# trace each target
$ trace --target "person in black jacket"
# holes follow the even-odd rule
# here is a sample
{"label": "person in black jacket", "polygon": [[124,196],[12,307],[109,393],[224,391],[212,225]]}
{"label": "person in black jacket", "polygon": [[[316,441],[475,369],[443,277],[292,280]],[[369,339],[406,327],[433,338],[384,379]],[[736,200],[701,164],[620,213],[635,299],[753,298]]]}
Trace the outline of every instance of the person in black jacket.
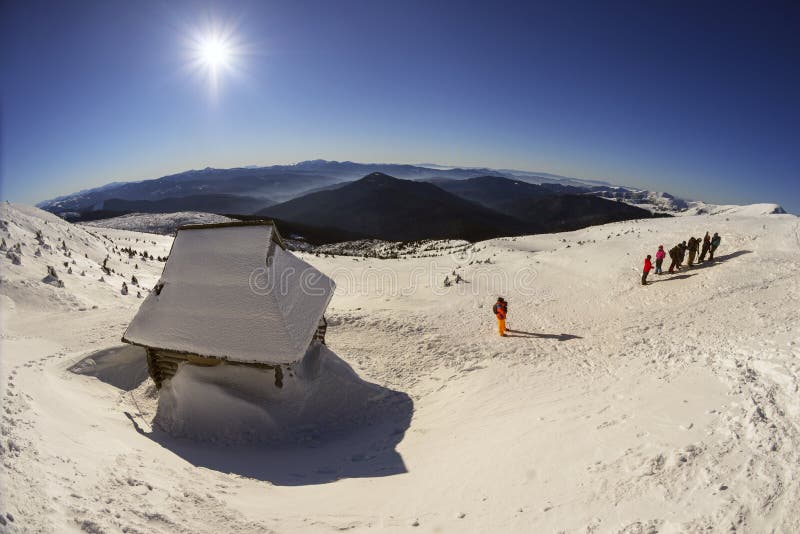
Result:
{"label": "person in black jacket", "polygon": [[689,254],[688,265],[690,268],[693,264],[698,251],[699,241],[695,237],[691,237],[688,242],[688,250]]}
{"label": "person in black jacket", "polygon": [[684,241],[678,245],[678,261],[677,268],[679,271],[682,265],[685,260],[686,251],[688,247],[686,241]]}
{"label": "person in black jacket", "polygon": [[702,247],[700,257],[698,263],[704,262],[706,254],[708,253],[710,246],[710,235],[707,231],[702,241]]}
{"label": "person in black jacket", "polygon": [[670,273],[674,273],[674,271],[677,267],[679,270],[679,263],[680,245],[676,245],[676,246],[672,248],[669,252],[671,263],[668,272]]}

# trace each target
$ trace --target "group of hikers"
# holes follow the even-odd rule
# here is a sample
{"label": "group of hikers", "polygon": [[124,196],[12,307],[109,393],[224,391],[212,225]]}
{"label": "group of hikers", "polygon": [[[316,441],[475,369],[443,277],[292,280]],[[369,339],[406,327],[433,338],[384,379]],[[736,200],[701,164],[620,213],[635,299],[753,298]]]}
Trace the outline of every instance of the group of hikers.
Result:
{"label": "group of hikers", "polygon": [[[721,237],[715,232],[712,237],[708,231],[702,239],[693,237],[676,245],[669,250],[669,255],[671,263],[667,272],[674,273],[676,269],[680,270],[686,258],[688,251],[688,259],[687,266],[693,266],[697,257],[697,263],[703,263],[708,255],[709,262],[714,259],[714,254],[721,242]],[[647,285],[647,277],[651,270],[655,269],[656,274],[663,274],[662,266],[667,254],[663,245],[659,245],[654,268],[651,259],[651,255],[647,255],[644,264],[644,269],[641,281],[643,285]],[[501,337],[506,337],[506,319],[508,312],[508,303],[502,296],[498,298],[492,309],[498,323],[498,332]]]}
{"label": "group of hikers", "polygon": [[[687,251],[688,253],[688,261],[687,266],[692,267],[695,262],[695,258],[699,256],[697,263],[704,263],[707,253],[710,261],[714,259],[714,253],[721,243],[721,237],[715,232],[712,237],[707,231],[703,239],[692,237],[687,241],[683,241],[669,250],[669,255],[671,262],[668,271],[670,273],[674,273],[676,269],[680,270],[686,258]],[[662,266],[666,257],[666,253],[663,245],[659,245],[656,255],[655,268],[655,274],[663,274]],[[647,255],[644,262],[644,267],[641,281],[642,285],[647,285],[647,279],[648,275],[653,268],[651,259],[651,255]]]}

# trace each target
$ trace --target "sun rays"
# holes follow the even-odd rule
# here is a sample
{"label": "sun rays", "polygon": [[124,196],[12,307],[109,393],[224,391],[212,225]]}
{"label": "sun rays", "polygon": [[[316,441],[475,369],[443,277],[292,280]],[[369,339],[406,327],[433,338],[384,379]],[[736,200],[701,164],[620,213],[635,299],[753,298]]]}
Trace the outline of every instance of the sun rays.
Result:
{"label": "sun rays", "polygon": [[223,80],[241,75],[244,67],[243,61],[248,49],[239,36],[235,25],[229,24],[208,23],[202,28],[196,28],[188,33],[188,67],[191,75],[205,81],[212,95],[216,97],[220,90]]}

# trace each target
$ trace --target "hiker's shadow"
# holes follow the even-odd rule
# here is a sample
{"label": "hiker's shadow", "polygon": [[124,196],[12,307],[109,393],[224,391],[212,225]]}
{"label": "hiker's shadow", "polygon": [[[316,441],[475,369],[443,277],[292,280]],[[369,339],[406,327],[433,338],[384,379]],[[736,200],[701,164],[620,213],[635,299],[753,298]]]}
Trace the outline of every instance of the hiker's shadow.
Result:
{"label": "hiker's shadow", "polygon": [[717,256],[712,259],[706,259],[702,262],[697,263],[691,268],[704,268],[712,266],[718,263],[722,263],[729,260],[748,254],[753,252],[749,250],[740,250],[725,255]]}
{"label": "hiker's shadow", "polygon": [[[413,402],[407,394],[361,380],[349,366],[329,349],[323,348],[323,357],[330,359],[322,366],[322,371],[334,369],[336,375],[333,380],[309,386],[317,389],[326,388],[326,401],[336,415],[314,424],[307,424],[313,415],[304,415],[304,424],[289,428],[290,437],[268,442],[261,441],[246,445],[223,445],[175,437],[159,427],[157,415],[151,431],[147,432],[126,412],[137,432],[169,450],[194,466],[269,482],[275,485],[290,486],[324,484],[347,478],[382,477],[408,472],[403,460],[396,449],[410,425],[413,411]],[[319,380],[326,381],[325,375],[320,373]],[[303,407],[310,412],[314,407]]]}
{"label": "hiker's shadow", "polygon": [[507,329],[506,337],[521,337],[545,339],[554,339],[560,341],[566,341],[576,339],[582,339],[582,337],[576,335],[561,333],[563,334],[549,334],[529,332],[517,330]]}
{"label": "hiker's shadow", "polygon": [[659,278],[655,280],[648,280],[646,285],[650,285],[652,283],[657,283],[669,281],[680,280],[684,280],[696,275],[695,273],[690,274],[686,273],[687,274],[669,275]]}

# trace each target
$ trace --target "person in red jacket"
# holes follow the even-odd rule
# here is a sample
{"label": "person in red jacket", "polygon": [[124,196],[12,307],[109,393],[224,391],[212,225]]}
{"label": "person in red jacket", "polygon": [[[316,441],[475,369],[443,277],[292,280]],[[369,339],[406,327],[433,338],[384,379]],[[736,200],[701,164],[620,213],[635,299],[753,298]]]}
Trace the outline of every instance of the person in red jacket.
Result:
{"label": "person in red jacket", "polygon": [[506,335],[506,325],[505,325],[508,307],[507,301],[499,296],[497,301],[493,307],[493,311],[496,316],[498,323],[498,331],[500,336],[505,337]]}
{"label": "person in red jacket", "polygon": [[651,261],[651,255],[647,255],[644,261],[644,265],[642,279],[641,278],[642,285],[647,285],[646,279],[649,273],[653,268]]}

